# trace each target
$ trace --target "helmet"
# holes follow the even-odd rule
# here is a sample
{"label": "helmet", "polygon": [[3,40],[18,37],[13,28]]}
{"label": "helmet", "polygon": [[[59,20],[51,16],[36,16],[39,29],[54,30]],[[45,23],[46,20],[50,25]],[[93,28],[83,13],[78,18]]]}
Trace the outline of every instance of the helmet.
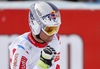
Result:
{"label": "helmet", "polygon": [[36,35],[38,35],[39,34],[41,30],[43,31],[48,35],[56,34],[58,32],[60,24],[61,24],[61,20],[60,13],[56,6],[49,2],[37,2],[36,4],[32,4],[30,7],[29,16],[29,24],[32,32]]}

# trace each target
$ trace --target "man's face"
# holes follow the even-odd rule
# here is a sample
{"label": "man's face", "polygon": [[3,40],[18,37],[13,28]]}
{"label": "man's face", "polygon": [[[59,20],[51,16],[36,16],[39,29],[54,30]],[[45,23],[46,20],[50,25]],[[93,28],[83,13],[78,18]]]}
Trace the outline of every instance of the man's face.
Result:
{"label": "man's face", "polygon": [[53,38],[54,34],[50,36],[49,36],[46,34],[41,30],[40,34],[40,38],[46,42],[51,42]]}

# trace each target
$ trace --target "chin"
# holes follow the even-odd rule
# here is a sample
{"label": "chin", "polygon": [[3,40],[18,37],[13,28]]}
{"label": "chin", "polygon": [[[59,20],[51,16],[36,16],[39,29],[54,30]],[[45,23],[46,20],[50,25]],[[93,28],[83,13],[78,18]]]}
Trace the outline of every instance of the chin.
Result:
{"label": "chin", "polygon": [[48,42],[46,43],[53,41],[51,40],[45,40],[45,42]]}

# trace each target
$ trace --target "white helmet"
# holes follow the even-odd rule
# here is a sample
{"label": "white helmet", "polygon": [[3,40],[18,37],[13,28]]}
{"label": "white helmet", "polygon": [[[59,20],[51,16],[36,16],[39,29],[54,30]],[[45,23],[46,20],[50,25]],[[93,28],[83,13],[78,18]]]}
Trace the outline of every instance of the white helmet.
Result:
{"label": "white helmet", "polygon": [[38,35],[39,34],[41,30],[45,32],[47,35],[51,35],[58,32],[60,24],[61,24],[61,20],[60,13],[56,6],[51,3],[47,2],[39,2],[35,4],[33,4],[31,5],[29,13],[29,24],[32,32],[36,35]]}

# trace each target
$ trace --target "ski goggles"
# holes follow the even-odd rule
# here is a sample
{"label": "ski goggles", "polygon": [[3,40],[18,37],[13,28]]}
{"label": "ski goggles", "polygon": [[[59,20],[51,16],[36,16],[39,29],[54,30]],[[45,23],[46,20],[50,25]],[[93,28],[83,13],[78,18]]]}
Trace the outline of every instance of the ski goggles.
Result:
{"label": "ski goggles", "polygon": [[48,35],[56,34],[58,32],[59,28],[59,26],[50,27],[48,26],[44,28],[42,28],[43,32],[44,32]]}

